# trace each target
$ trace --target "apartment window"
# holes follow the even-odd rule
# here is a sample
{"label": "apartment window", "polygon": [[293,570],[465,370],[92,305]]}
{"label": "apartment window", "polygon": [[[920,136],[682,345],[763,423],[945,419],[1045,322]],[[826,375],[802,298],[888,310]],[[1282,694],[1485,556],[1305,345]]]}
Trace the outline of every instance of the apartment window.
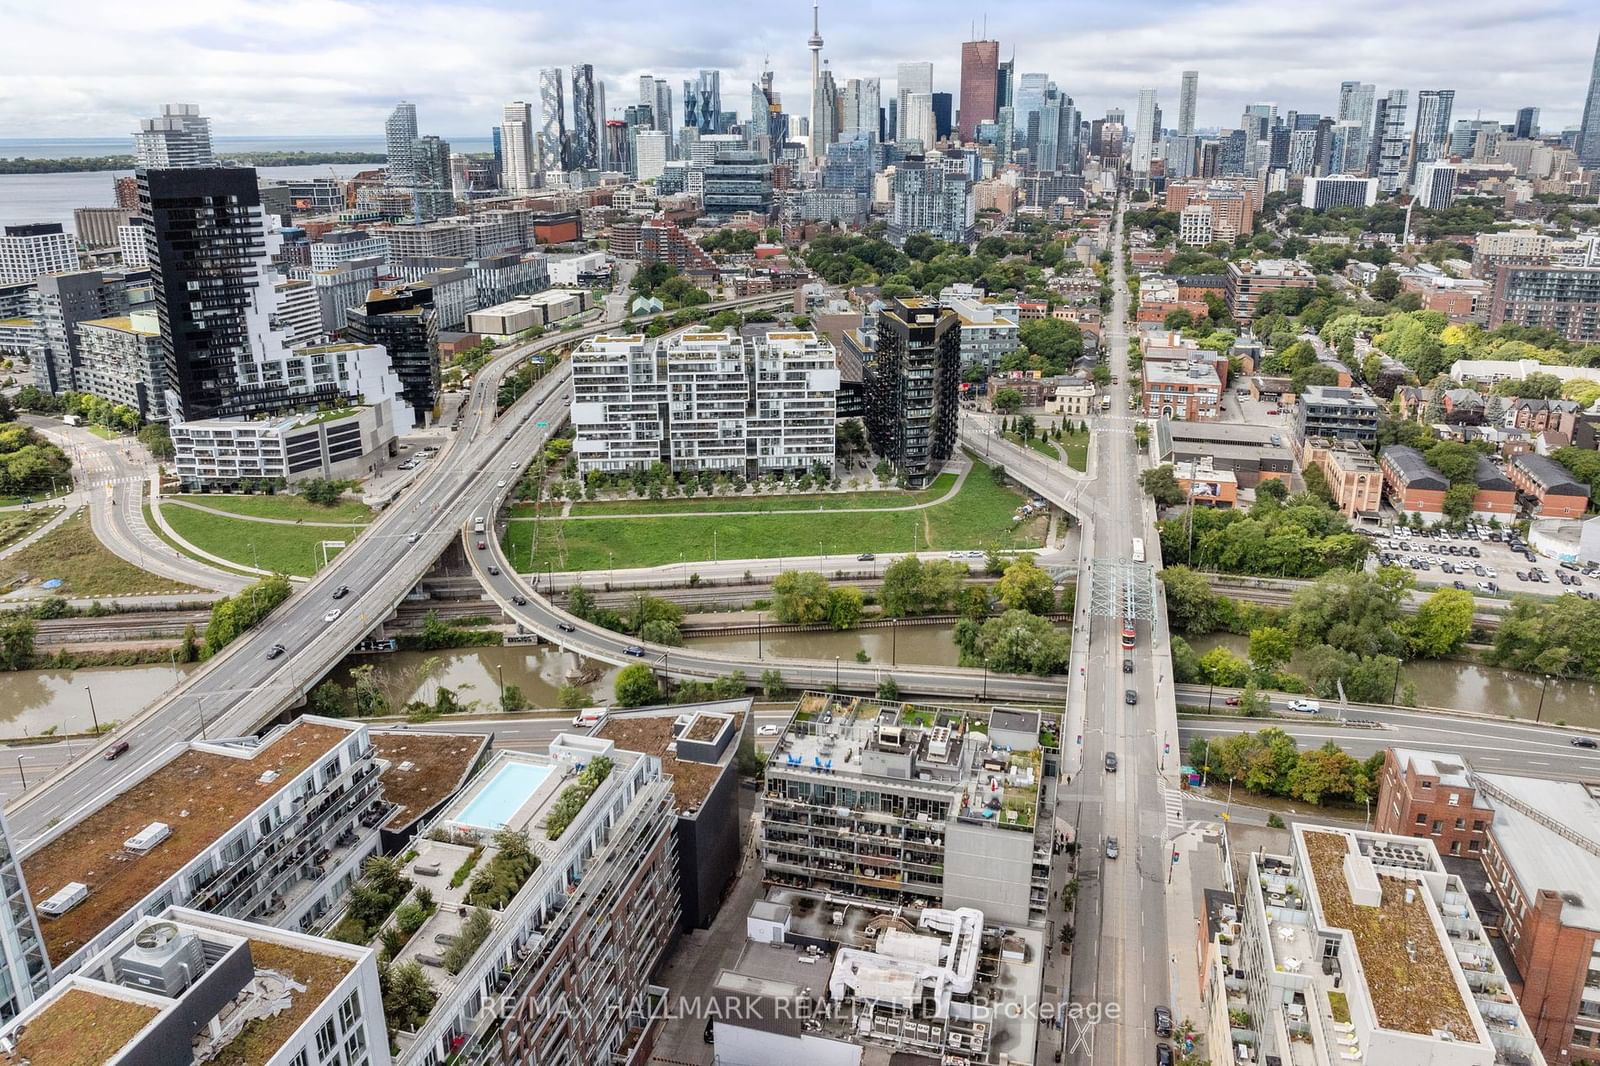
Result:
{"label": "apartment window", "polygon": [[1415,823],[1418,825],[1427,825],[1427,817],[1425,813],[1420,813],[1415,816]]}
{"label": "apartment window", "polygon": [[1480,819],[1473,819],[1473,832],[1483,832],[1485,828],[1485,822]]}
{"label": "apartment window", "polygon": [[1454,824],[1454,828],[1458,831],[1463,830],[1465,826],[1464,819],[1456,818]]}
{"label": "apartment window", "polygon": [[1473,840],[1468,842],[1468,848],[1469,852],[1477,852],[1481,851],[1481,841]]}
{"label": "apartment window", "polygon": [[341,1005],[339,1011],[339,1019],[341,1032],[348,1033],[352,1026],[356,1024],[360,1014],[360,1006],[357,992],[353,992]]}
{"label": "apartment window", "polygon": [[1578,1046],[1589,1047],[1593,1046],[1593,1040],[1594,1034],[1590,1031],[1574,1028],[1571,1043]]}
{"label": "apartment window", "polygon": [[316,1040],[319,1061],[324,1061],[337,1052],[339,1047],[333,1019],[331,1018],[317,1031]]}
{"label": "apartment window", "polygon": [[366,1041],[365,1028],[357,1027],[346,1040],[345,1047],[345,1054],[347,1062],[354,1064],[363,1058],[366,1047]]}
{"label": "apartment window", "polygon": [[1420,788],[1425,789],[1432,790],[1432,782],[1424,780],[1419,782]]}
{"label": "apartment window", "polygon": [[1448,795],[1447,804],[1451,806],[1455,806],[1459,805],[1459,794],[1453,792]]}
{"label": "apartment window", "polygon": [[1443,824],[1441,820],[1433,820],[1431,828],[1432,835],[1440,835],[1442,832]]}
{"label": "apartment window", "polygon": [[289,1066],[309,1066],[308,1057],[306,1050],[302,1048],[291,1061]]}

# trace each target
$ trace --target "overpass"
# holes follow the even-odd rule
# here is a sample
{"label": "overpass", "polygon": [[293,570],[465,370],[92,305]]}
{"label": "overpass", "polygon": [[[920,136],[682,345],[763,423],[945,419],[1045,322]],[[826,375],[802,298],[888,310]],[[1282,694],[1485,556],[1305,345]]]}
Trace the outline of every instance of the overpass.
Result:
{"label": "overpass", "polygon": [[[395,610],[461,528],[518,478],[529,456],[547,440],[566,415],[563,392],[571,371],[565,361],[497,417],[497,392],[503,378],[529,356],[618,328],[609,322],[510,347],[481,369],[461,410],[459,430],[423,476],[411,485],[345,550],[271,615],[141,713],[113,708],[104,717],[122,722],[113,737],[132,746],[122,760],[154,758],[171,744],[191,738],[249,735],[300,701],[311,688]],[[82,806],[127,773],[127,766],[100,758],[112,741],[108,738],[7,806],[7,816],[18,841],[25,841]],[[704,305],[703,310],[753,309],[793,300],[786,292]],[[273,644],[282,644],[288,653],[272,660],[265,653]],[[348,585],[350,594],[335,602],[331,592]]]}

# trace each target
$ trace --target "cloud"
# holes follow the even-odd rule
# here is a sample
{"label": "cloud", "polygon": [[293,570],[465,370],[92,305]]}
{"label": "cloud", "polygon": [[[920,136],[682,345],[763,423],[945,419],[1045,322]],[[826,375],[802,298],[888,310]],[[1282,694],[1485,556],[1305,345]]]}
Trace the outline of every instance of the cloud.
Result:
{"label": "cloud", "polygon": [[[613,118],[634,99],[639,74],[668,78],[680,108],[681,82],[702,67],[722,70],[723,109],[748,111],[749,85],[769,61],[787,111],[807,113],[810,5],[786,0],[739,12],[712,0],[528,6],[508,0],[418,0],[397,7],[387,0],[173,0],[151,6],[117,0],[71,0],[56,4],[0,0],[0,17],[13,44],[0,77],[0,130],[8,137],[121,136],[165,101],[199,102],[221,135],[378,134],[393,100],[413,100],[424,131],[483,137],[509,99],[537,100],[538,69],[590,61],[605,82]],[[986,28],[1021,71],[1046,71],[1089,117],[1119,106],[1131,113],[1138,88],[1156,86],[1165,112],[1175,118],[1180,71],[1200,71],[1199,124],[1230,127],[1250,101],[1276,102],[1282,110],[1331,112],[1340,80],[1357,79],[1387,89],[1455,88],[1455,115],[1508,119],[1521,106],[1540,106],[1547,131],[1578,122],[1600,22],[1584,0],[1457,0],[1445,10],[1433,0],[1340,0],[1336,3],[1291,4],[1278,0],[1127,0],[1116,5],[990,0]],[[957,90],[960,42],[973,28],[973,8],[943,0],[858,0],[850,5],[823,3],[821,30],[834,78],[879,76],[889,100],[898,61],[932,60],[938,90]]]}

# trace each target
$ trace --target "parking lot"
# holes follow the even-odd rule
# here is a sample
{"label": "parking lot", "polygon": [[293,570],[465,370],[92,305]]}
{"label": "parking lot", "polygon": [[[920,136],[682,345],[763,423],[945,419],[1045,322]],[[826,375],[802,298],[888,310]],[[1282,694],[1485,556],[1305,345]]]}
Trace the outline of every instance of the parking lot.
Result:
{"label": "parking lot", "polygon": [[1388,530],[1374,539],[1373,565],[1392,565],[1411,570],[1419,586],[1455,587],[1485,595],[1523,593],[1555,595],[1570,591],[1590,599],[1600,592],[1600,569],[1575,570],[1536,555],[1519,539],[1509,530],[1499,531],[1478,525],[1462,532],[1425,534],[1395,529]]}

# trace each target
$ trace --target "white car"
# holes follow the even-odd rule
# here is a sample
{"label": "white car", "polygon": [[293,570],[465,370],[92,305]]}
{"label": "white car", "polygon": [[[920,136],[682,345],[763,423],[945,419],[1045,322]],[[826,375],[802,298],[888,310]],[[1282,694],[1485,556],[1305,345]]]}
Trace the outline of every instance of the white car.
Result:
{"label": "white car", "polygon": [[966,559],[966,553],[963,551],[951,551],[947,553],[947,558],[954,560]]}
{"label": "white car", "polygon": [[323,619],[325,623],[332,623],[342,616],[342,609],[336,608],[326,613]]}
{"label": "white car", "polygon": [[760,726],[757,731],[759,736],[775,736],[779,734],[780,728],[776,725],[769,725]]}
{"label": "white car", "polygon": [[1320,702],[1313,700],[1293,699],[1288,702],[1287,706],[1289,710],[1315,715],[1320,712]]}
{"label": "white car", "polygon": [[506,487],[506,482],[503,478],[497,482],[497,488],[502,488]]}

